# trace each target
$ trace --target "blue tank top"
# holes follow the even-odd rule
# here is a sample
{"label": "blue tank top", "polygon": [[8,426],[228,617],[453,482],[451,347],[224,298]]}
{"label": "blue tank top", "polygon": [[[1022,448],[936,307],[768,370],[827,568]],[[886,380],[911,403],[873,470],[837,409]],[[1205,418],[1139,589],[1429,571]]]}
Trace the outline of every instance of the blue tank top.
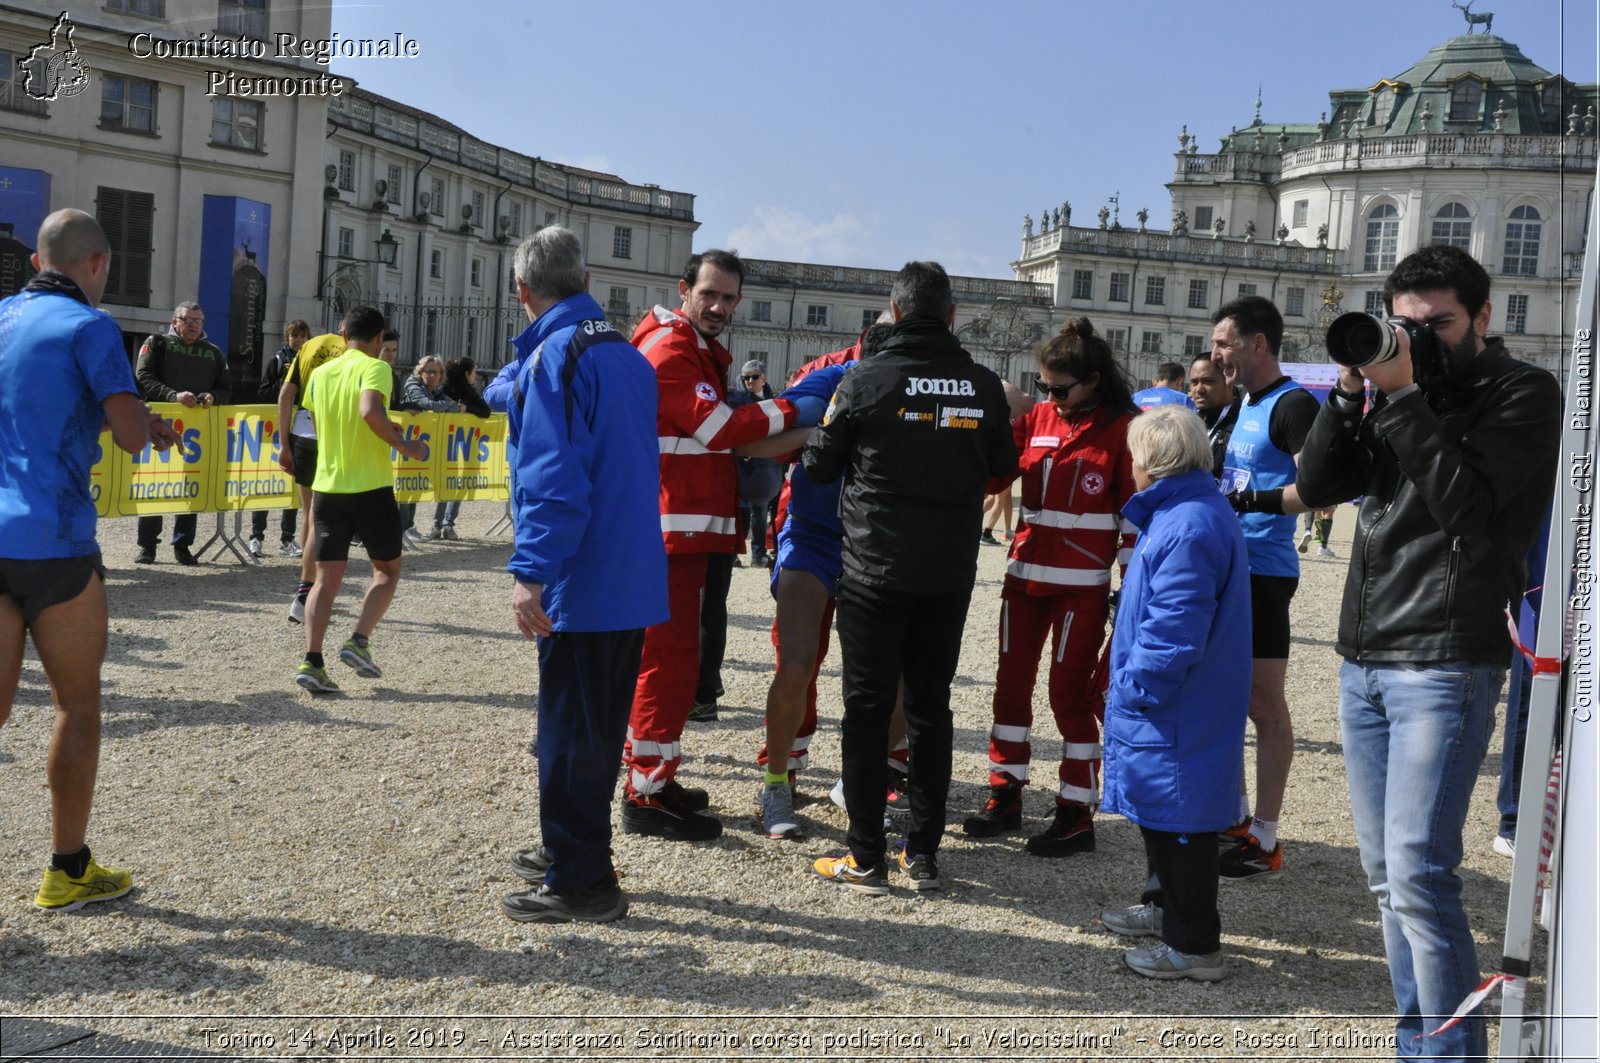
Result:
{"label": "blue tank top", "polygon": [[[1294,458],[1271,443],[1269,432],[1274,407],[1283,396],[1301,388],[1295,381],[1285,379],[1257,402],[1243,405],[1228,443],[1220,485],[1225,494],[1240,490],[1268,490],[1289,486],[1295,482],[1296,470]],[[1240,514],[1252,575],[1299,577],[1298,555],[1294,545],[1295,516],[1260,513]]]}

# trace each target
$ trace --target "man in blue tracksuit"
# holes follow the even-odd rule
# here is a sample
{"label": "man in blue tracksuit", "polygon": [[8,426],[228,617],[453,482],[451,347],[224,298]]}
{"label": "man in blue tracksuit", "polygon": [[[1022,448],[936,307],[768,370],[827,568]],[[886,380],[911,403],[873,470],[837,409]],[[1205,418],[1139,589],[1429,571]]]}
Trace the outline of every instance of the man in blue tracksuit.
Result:
{"label": "man in blue tracksuit", "polygon": [[586,290],[589,279],[578,238],[568,230],[549,226],[522,242],[513,261],[520,301],[532,324],[515,341],[520,367],[508,405],[515,545],[508,569],[516,579],[512,603],[518,629],[540,646],[537,727],[542,845],[513,855],[512,870],[540,887],[502,899],[502,912],[524,922],[608,921],[626,915],[628,904],[611,863],[611,811],[646,628],[668,618],[666,558],[658,523],[657,384],[651,365],[611,326]]}

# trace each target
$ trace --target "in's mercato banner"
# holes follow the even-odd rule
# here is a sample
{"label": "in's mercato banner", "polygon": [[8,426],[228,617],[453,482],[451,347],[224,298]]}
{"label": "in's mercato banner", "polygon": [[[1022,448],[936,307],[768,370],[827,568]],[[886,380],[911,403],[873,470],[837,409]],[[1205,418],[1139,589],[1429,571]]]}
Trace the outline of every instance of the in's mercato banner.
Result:
{"label": "in's mercato banner", "polygon": [[[293,508],[299,504],[292,478],[277,466],[282,436],[274,405],[225,406],[209,409],[157,403],[151,410],[172,421],[180,441],[164,453],[148,447],[133,456],[115,447],[109,431],[101,433],[98,456],[90,472],[90,491],[100,517],[124,517],[171,513]],[[418,462],[392,451],[397,501],[508,500],[507,423],[503,413],[482,419],[465,414],[391,412],[407,438],[423,440],[427,455]]]}
{"label": "in's mercato banner", "polygon": [[217,412],[225,424],[226,448],[221,459],[214,508],[221,510],[298,507],[299,501],[293,477],[278,466],[281,439],[276,425],[277,409],[273,404],[223,407]]}
{"label": "in's mercato banner", "polygon": [[503,414],[484,419],[465,413],[437,414],[439,421],[439,435],[436,439],[442,438],[444,451],[439,480],[436,484],[436,498],[441,501],[470,500],[504,500],[508,498],[507,419]]}
{"label": "in's mercato banner", "polygon": [[161,452],[148,445],[141,452],[130,455],[115,447],[108,455],[114,466],[110,477],[114,488],[110,515],[122,517],[172,513],[205,512],[213,509],[211,491],[220,450],[215,409],[191,408],[175,403],[153,403],[150,409],[171,421],[179,442]]}

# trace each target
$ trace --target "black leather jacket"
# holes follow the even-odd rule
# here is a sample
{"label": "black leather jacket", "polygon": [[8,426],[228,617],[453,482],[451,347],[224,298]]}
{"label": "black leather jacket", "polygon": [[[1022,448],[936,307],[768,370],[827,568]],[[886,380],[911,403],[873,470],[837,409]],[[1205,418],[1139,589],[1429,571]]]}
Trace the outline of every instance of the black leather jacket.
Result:
{"label": "black leather jacket", "polygon": [[1465,661],[1509,665],[1512,651],[1503,610],[1524,590],[1524,558],[1549,509],[1557,474],[1562,405],[1560,388],[1550,373],[1511,358],[1498,338],[1492,338],[1458,388],[1411,392],[1393,403],[1380,394],[1365,416],[1333,394],[1322,408],[1301,452],[1297,480],[1301,500],[1315,509],[1364,495],[1342,604],[1336,650],[1347,659],[1368,663]]}
{"label": "black leather jacket", "polygon": [[806,473],[819,484],[845,476],[840,512],[844,531],[843,568],[848,578],[875,586],[920,593],[970,591],[975,579],[985,485],[990,479],[1012,474],[1017,458],[1003,386],[994,372],[974,362],[943,322],[910,318],[899,321],[877,355],[856,365],[842,378],[826,417],[802,455]]}

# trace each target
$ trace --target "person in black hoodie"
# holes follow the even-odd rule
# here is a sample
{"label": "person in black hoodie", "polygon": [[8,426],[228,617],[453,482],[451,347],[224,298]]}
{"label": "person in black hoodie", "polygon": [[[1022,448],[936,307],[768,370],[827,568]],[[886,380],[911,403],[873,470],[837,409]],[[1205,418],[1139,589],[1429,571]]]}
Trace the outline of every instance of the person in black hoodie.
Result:
{"label": "person in black hoodie", "polygon": [[915,890],[939,888],[936,854],[943,834],[952,760],[953,722],[949,695],[975,576],[985,488],[990,479],[1011,472],[1017,459],[1006,396],[998,376],[972,360],[951,331],[956,311],[948,275],[936,262],[911,262],[898,273],[890,293],[894,328],[877,356],[846,374],[802,458],[808,477],[821,484],[845,477],[841,500],[843,563],[836,616],[843,661],[843,771],[850,853],[816,860],[814,872],[863,893],[887,894],[883,818],[889,771],[883,753],[902,675],[910,762],[907,782],[911,822],[897,861]]}

